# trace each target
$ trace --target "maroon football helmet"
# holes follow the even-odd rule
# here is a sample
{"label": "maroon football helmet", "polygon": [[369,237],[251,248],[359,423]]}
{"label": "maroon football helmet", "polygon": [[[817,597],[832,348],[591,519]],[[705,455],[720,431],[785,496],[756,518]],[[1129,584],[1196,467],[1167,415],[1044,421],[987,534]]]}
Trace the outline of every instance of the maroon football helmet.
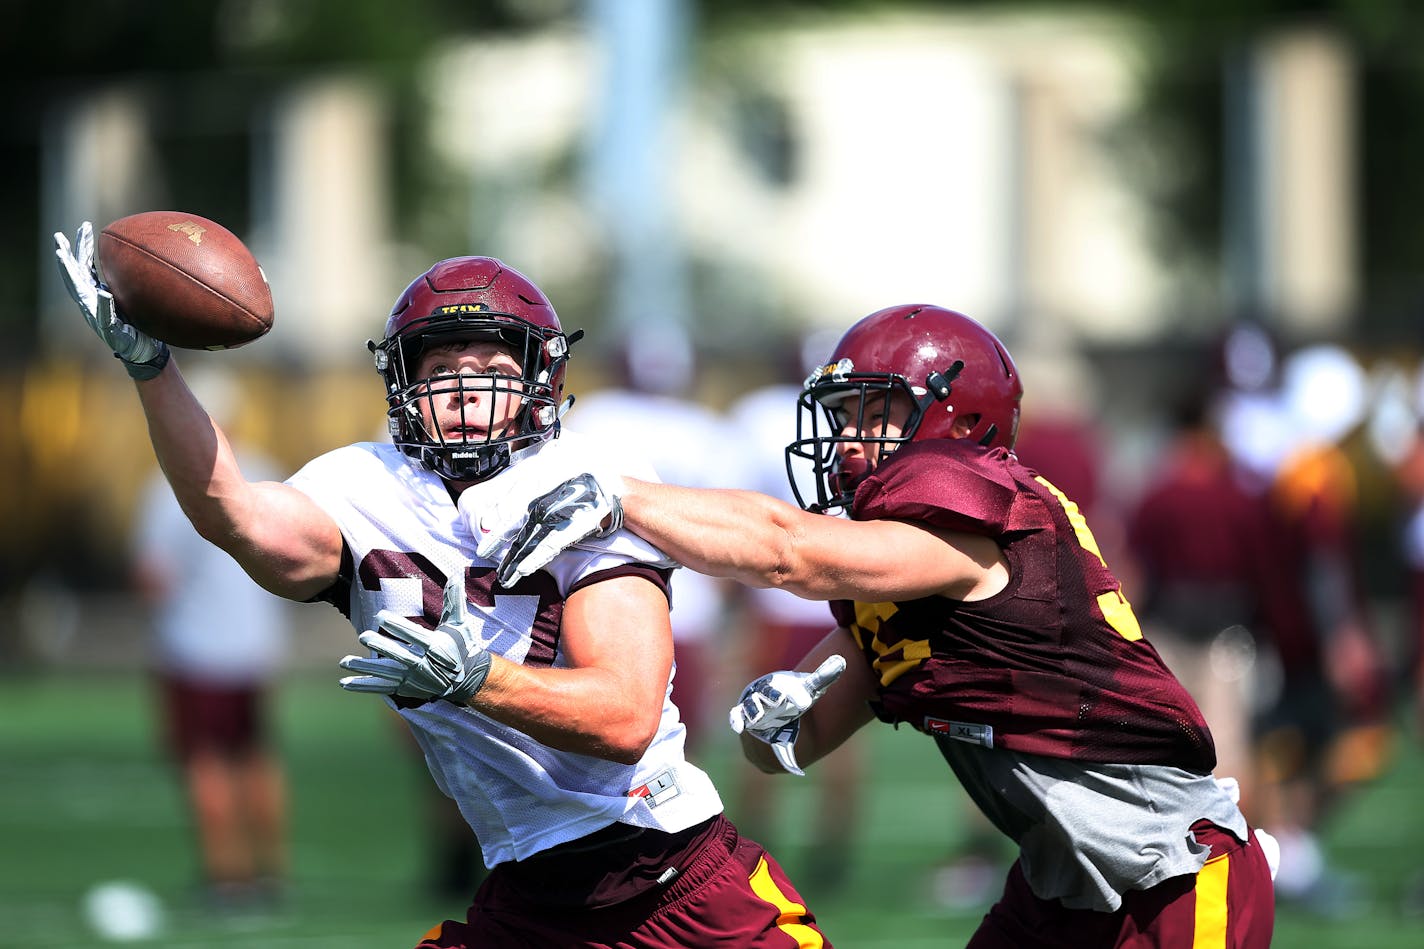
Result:
{"label": "maroon football helmet", "polygon": [[[382,340],[367,342],[386,385],[388,425],[393,442],[422,465],[450,481],[473,481],[492,476],[508,464],[511,451],[556,436],[569,345],[583,335],[581,331],[565,336],[551,302],[535,284],[497,259],[486,257],[460,257],[441,261],[413,281],[394,303]],[[484,422],[489,434],[450,439],[427,428],[421,409],[460,392],[463,413],[467,402],[462,393],[478,389],[483,394],[511,394],[523,400],[515,421],[499,430],[493,426],[494,398],[482,399],[492,416]],[[425,379],[413,378],[422,354],[430,347],[475,340],[497,341],[509,346],[522,367],[521,377],[499,374],[444,374]]]}
{"label": "maroon football helmet", "polygon": [[[1012,448],[1017,432],[1023,385],[1010,355],[996,336],[974,320],[955,311],[928,305],[904,305],[882,309],[860,320],[843,335],[826,364],[808,376],[798,403],[798,437],[786,448],[788,472],[799,503],[810,512],[849,508],[855,489],[874,468],[861,454],[843,457],[836,447],[842,444],[878,444],[880,462],[907,442],[953,437],[953,423],[961,417],[972,422],[966,437],[984,446]],[[867,429],[864,420],[877,411],[886,416],[893,393],[906,394],[913,408],[901,435],[893,437]],[[840,407],[851,397],[859,398],[859,419],[849,419]],[[797,479],[796,470],[809,461],[815,478]],[[798,483],[815,483],[817,497],[804,497]]]}

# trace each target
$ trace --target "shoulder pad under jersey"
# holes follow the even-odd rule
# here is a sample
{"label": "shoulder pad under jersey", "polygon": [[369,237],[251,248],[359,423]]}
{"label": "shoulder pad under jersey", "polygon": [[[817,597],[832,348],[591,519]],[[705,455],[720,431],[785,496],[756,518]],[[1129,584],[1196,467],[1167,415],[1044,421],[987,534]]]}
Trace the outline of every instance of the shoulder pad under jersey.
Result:
{"label": "shoulder pad under jersey", "polygon": [[982,535],[996,535],[1008,530],[1019,487],[1009,468],[1016,464],[1013,454],[1001,448],[987,449],[964,440],[940,439],[903,445],[857,488],[851,515],[856,520],[891,519],[924,522],[938,527]]}

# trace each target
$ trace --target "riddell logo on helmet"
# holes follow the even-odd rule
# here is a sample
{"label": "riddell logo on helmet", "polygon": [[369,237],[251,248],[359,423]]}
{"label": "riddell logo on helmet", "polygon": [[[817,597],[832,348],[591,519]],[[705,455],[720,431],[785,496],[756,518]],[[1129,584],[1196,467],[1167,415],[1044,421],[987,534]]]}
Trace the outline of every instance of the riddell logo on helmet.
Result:
{"label": "riddell logo on helmet", "polygon": [[443,315],[484,312],[489,309],[485,304],[477,303],[464,303],[462,304],[451,304],[438,307],[433,313]]}

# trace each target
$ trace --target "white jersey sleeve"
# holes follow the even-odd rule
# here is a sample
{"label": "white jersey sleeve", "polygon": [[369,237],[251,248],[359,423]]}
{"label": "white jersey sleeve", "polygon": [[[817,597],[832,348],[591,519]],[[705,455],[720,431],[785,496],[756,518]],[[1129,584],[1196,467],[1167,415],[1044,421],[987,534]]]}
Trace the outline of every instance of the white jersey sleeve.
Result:
{"label": "white jersey sleeve", "polygon": [[[336,585],[324,596],[344,611],[358,631],[374,627],[376,613],[386,608],[431,626],[438,622],[445,578],[463,571],[471,612],[484,617],[484,647],[525,666],[566,666],[561,640],[561,618],[568,591],[612,568],[642,570],[659,582],[666,562],[657,550],[630,535],[561,556],[556,563],[507,589],[496,584],[495,562],[477,555],[476,537],[479,502],[519,488],[537,472],[562,480],[580,472],[578,446],[561,437],[519,454],[508,470],[464,492],[479,489],[458,507],[443,482],[390,445],[366,443],[339,449],[313,460],[287,482],[312,497],[339,525],[351,558]],[[670,678],[657,736],[640,762],[628,765],[553,749],[472,709],[441,701],[415,705],[390,702],[413,731],[438,787],[455,800],[480,841],[488,865],[520,859],[618,822],[673,832],[692,826],[722,811],[721,800],[707,775],[684,758],[685,729],[670,698]]]}

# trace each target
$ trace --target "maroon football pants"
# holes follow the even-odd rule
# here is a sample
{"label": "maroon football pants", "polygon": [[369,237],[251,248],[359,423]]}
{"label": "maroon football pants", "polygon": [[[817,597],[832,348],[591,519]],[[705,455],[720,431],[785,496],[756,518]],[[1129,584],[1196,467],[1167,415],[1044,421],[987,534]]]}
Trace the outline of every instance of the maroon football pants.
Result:
{"label": "maroon football pants", "polygon": [[1106,949],[1268,949],[1274,926],[1274,893],[1268,863],[1254,836],[1245,844],[1213,825],[1200,823],[1193,828],[1199,841],[1212,847],[1212,856],[1197,875],[1172,878],[1147,890],[1128,891],[1117,913],[1065,908],[1059,902],[1040,899],[1030,890],[1017,861],[1011,868],[1003,896],[989,911],[966,949],[1083,949],[1090,946]]}
{"label": "maroon football pants", "polygon": [[425,935],[416,949],[630,949],[688,949],[700,946],[736,946],[751,949],[817,949],[831,946],[817,926],[815,918],[775,860],[758,843],[740,836],[732,822],[719,817],[714,832],[676,879],[668,885],[612,905],[599,907],[555,907],[534,901],[523,890],[510,885],[508,875],[496,866],[478,892],[464,922],[447,920]]}

